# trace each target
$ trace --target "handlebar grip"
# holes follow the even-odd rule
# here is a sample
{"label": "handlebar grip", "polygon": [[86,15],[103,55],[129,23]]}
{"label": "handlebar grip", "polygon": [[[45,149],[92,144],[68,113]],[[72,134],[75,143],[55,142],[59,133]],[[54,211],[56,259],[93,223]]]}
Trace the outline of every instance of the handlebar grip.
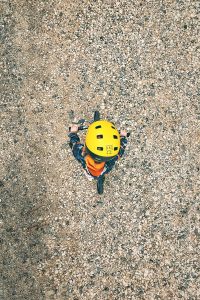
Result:
{"label": "handlebar grip", "polygon": [[[81,130],[89,129],[88,128],[88,126],[87,126],[82,125],[78,127],[78,131]],[[71,132],[71,127],[69,127],[69,132]]]}
{"label": "handlebar grip", "polygon": [[86,126],[82,125],[78,127],[78,130],[83,130],[88,129],[88,126]]}

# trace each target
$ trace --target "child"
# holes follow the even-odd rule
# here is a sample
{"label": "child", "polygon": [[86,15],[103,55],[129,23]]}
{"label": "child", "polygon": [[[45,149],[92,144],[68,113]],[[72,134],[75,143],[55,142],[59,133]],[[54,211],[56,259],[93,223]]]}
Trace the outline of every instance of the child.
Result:
{"label": "child", "polygon": [[127,140],[126,138],[127,134],[126,131],[120,131],[120,134],[112,123],[104,120],[98,120],[100,121],[93,122],[88,128],[85,141],[85,145],[80,143],[80,139],[77,134],[78,130],[78,125],[72,125],[69,135],[70,141],[70,145],[72,149],[74,157],[79,161],[85,170],[85,174],[89,180],[98,179],[98,182],[100,179],[104,180],[104,175],[110,172],[114,166],[116,161],[123,155],[127,144]]}

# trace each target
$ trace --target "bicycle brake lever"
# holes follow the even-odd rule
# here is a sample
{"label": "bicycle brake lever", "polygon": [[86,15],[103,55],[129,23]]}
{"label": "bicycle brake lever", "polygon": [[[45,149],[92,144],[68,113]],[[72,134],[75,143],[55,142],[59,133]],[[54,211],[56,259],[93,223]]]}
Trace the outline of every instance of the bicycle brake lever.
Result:
{"label": "bicycle brake lever", "polygon": [[78,124],[82,124],[83,125],[84,124],[86,120],[85,119],[81,119],[76,123]]}

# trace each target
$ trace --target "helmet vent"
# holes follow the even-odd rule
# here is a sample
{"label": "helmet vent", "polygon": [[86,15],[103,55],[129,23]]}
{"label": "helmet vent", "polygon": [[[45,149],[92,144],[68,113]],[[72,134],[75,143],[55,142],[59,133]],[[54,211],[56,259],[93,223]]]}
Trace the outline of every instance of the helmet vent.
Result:
{"label": "helmet vent", "polygon": [[118,139],[118,136],[114,135],[113,136],[114,139]]}
{"label": "helmet vent", "polygon": [[118,147],[114,147],[114,151],[118,150]]}
{"label": "helmet vent", "polygon": [[103,151],[103,147],[97,147],[97,150],[102,151]]}
{"label": "helmet vent", "polygon": [[101,135],[97,135],[97,139],[102,139],[103,137],[102,133]]}
{"label": "helmet vent", "polygon": [[98,129],[102,127],[103,126],[99,125],[94,128],[97,129]]}
{"label": "helmet vent", "polygon": [[113,126],[110,126],[114,129],[117,129]]}

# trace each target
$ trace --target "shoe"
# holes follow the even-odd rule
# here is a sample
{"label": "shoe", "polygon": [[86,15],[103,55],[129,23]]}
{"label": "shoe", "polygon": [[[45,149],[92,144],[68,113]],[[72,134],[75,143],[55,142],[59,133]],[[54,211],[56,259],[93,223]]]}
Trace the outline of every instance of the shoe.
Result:
{"label": "shoe", "polygon": [[89,181],[93,181],[94,179],[94,177],[87,173],[88,172],[84,170],[84,173],[85,175]]}

